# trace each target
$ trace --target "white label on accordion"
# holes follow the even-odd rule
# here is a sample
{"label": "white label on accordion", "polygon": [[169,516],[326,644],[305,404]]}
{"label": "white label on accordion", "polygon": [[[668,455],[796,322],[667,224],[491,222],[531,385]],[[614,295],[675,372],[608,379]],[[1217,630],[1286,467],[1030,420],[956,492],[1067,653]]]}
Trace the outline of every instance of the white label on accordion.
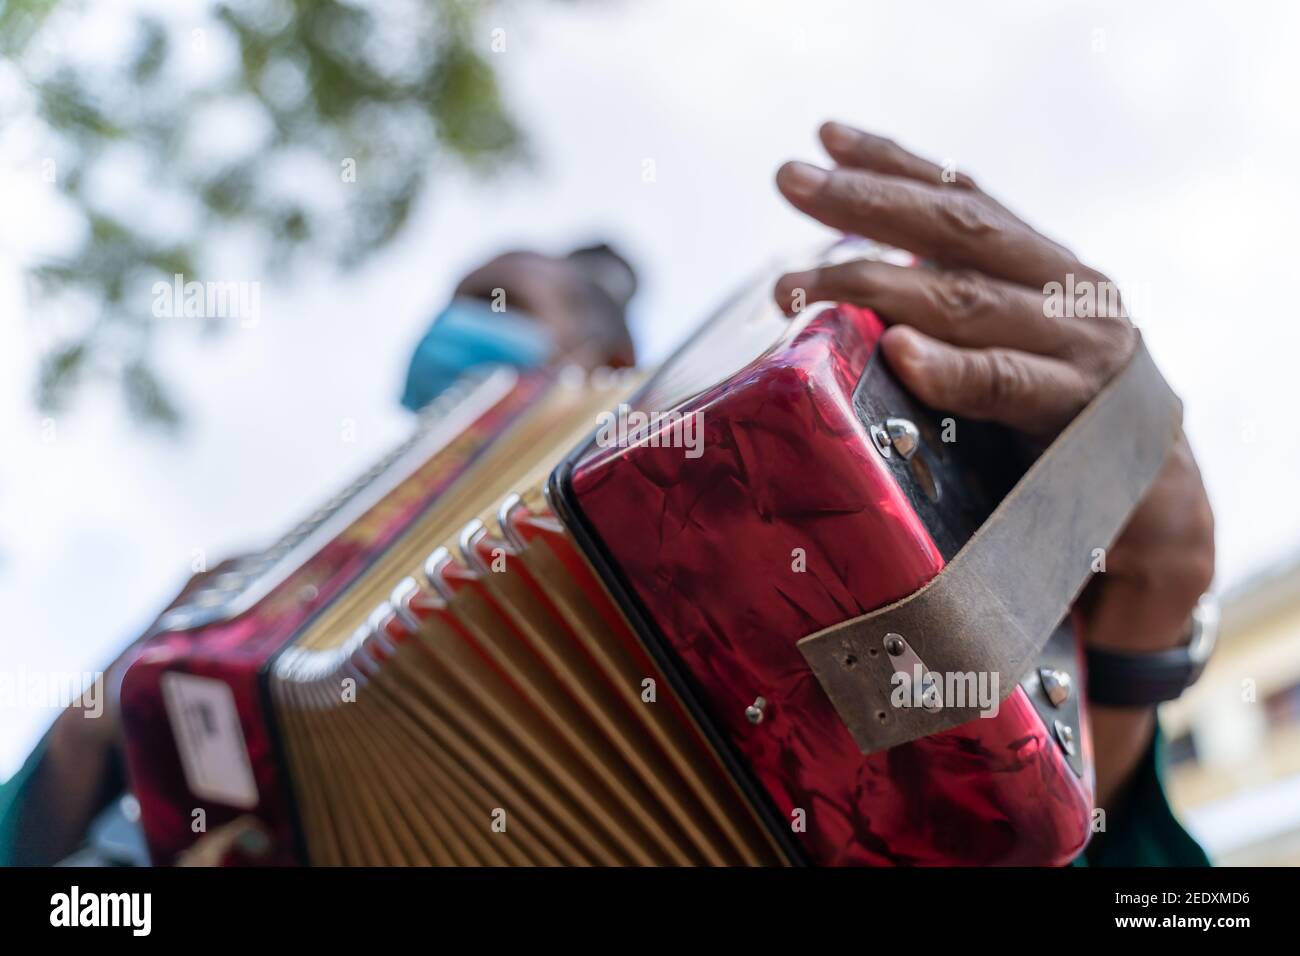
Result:
{"label": "white label on accordion", "polygon": [[258,804],[258,794],[232,689],[222,680],[168,671],[161,678],[161,686],[167,711],[189,789],[194,796],[249,810]]}

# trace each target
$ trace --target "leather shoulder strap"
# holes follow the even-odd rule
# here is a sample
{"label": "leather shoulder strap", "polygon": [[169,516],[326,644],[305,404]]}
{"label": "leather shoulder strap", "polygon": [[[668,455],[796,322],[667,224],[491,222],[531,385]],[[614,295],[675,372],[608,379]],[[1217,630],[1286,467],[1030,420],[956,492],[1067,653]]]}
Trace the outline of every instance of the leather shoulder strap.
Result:
{"label": "leather shoulder strap", "polygon": [[[1090,577],[1097,549],[1109,548],[1158,473],[1181,427],[1181,406],[1140,340],[1130,361],[1049,446],[948,565],[924,587],[900,601],[803,638],[797,645],[864,754],[874,752],[960,725],[986,712],[990,697],[1000,702],[1014,690]],[[932,674],[914,691],[910,682],[915,673]],[[987,688],[982,705],[977,688],[981,679]]]}

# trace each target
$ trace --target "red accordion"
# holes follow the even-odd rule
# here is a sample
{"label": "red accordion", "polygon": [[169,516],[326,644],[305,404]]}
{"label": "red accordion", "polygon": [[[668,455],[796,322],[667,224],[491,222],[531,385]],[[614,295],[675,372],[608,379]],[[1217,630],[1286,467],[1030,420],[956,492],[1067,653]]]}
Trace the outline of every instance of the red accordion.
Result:
{"label": "red accordion", "polygon": [[[653,374],[525,375],[501,368],[469,376],[425,413],[415,438],[260,558],[246,563],[169,614],[142,645],[121,689],[130,772],[154,862],[169,863],[212,829],[249,815],[272,835],[273,862],[329,864],[823,864],[908,865],[1067,864],[1087,843],[1092,810],[1092,774],[1078,660],[1068,619],[1009,687],[993,688],[983,716],[873,752],[853,735],[800,648],[804,638],[907,598],[938,576],[1020,478],[1026,464],[1012,437],[996,428],[955,421],[920,405],[896,383],[875,348],[883,326],[873,312],[844,306],[815,308],[787,323],[760,284],[725,307]],[[952,692],[919,670],[896,706],[938,709]],[[863,665],[918,663],[913,645],[893,634]],[[883,705],[872,717],[887,728],[896,715]]]}

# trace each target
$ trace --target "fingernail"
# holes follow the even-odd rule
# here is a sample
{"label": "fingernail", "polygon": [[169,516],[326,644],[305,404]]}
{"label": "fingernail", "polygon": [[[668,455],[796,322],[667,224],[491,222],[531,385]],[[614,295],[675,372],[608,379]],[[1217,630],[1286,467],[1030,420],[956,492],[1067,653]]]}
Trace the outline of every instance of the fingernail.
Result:
{"label": "fingernail", "polygon": [[833,149],[846,150],[855,145],[857,137],[856,132],[849,127],[834,121],[825,122],[822,130],[823,140],[826,145]]}
{"label": "fingernail", "polygon": [[827,182],[829,175],[825,170],[805,162],[794,161],[786,164],[781,169],[778,180],[783,191],[796,198],[807,200],[813,198]]}

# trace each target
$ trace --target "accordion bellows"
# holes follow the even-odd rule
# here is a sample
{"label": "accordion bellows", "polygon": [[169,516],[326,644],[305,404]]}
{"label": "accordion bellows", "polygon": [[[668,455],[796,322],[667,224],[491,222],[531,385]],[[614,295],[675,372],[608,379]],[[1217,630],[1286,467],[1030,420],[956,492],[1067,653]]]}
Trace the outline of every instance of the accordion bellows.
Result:
{"label": "accordion bellows", "polygon": [[[332,645],[348,606],[334,606],[276,661],[272,695],[298,797],[298,811],[311,860],[322,863],[555,864],[731,864],[772,862],[776,854],[738,792],[585,567],[559,522],[524,502],[540,500],[541,473],[529,481],[528,470],[556,461],[575,422],[584,431],[610,393],[557,388],[501,449],[494,479],[466,484],[462,501],[442,499],[430,520],[446,522],[425,541],[460,532],[453,548],[440,548],[426,559],[419,578],[406,578],[389,604],[342,645]],[[397,546],[383,556],[395,571],[422,565],[419,543],[412,552]],[[526,489],[523,495],[496,502],[510,486]],[[455,527],[487,504],[482,520]]]}
{"label": "accordion bellows", "polygon": [[[1016,687],[994,716],[876,754],[862,755],[796,648],[799,638],[905,596],[929,581],[996,502],[1001,482],[982,477],[978,450],[931,449],[921,486],[873,448],[863,408],[905,401],[875,356],[881,322],[868,310],[820,309],[790,326],[762,311],[766,286],[727,307],[646,382],[631,373],[545,378],[498,370],[471,379],[436,404],[414,440],[215,593],[173,613],[143,645],[122,686],[130,774],[153,859],[170,863],[203,833],[247,813],[259,818],[281,863],[484,865],[1062,864],[1086,843],[1092,804],[1087,738],[1068,754],[1053,736],[1033,686]],[[642,418],[629,434],[597,430],[612,408]]]}

